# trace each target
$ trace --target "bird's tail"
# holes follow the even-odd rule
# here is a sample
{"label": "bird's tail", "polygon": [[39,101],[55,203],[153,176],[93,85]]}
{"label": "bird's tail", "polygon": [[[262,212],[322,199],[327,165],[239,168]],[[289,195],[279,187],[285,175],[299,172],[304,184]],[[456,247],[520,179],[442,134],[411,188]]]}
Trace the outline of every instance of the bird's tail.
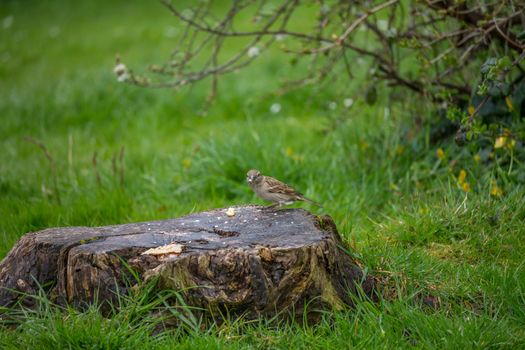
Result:
{"label": "bird's tail", "polygon": [[309,199],[303,196],[301,196],[300,199],[307,202],[317,206],[321,208],[323,207],[319,204],[319,203]]}

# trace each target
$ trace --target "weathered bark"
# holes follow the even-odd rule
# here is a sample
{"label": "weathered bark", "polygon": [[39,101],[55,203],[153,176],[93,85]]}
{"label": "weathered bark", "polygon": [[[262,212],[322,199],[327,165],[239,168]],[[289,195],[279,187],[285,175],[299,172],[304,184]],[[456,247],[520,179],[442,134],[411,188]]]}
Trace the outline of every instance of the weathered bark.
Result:
{"label": "weathered bark", "polygon": [[[310,310],[331,307],[339,308],[352,303],[352,294],[356,294],[356,285],[362,285],[365,292],[370,294],[373,287],[372,278],[365,279],[355,260],[341,249],[342,242],[331,217],[318,217],[300,209],[272,211],[253,206],[235,207],[235,216],[228,216],[225,209],[198,213],[176,219],[100,227],[80,227],[54,228],[27,234],[20,240],[0,264],[0,305],[11,306],[21,297],[21,293],[32,294],[42,287],[53,301],[80,306],[95,302],[114,302],[117,293],[128,293],[131,280],[130,265],[144,281],[157,277],[159,289],[185,290],[184,294],[187,304],[208,309],[227,310],[231,313],[242,313],[250,317],[273,315],[277,312],[290,310],[301,316],[306,301]],[[171,244],[178,243],[174,252],[166,255],[144,254],[148,249]]]}

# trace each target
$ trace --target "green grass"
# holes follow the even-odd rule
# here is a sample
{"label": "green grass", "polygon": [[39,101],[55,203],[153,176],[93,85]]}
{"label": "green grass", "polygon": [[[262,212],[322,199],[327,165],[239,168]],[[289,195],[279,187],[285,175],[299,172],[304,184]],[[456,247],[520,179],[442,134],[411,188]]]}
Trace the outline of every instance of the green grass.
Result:
{"label": "green grass", "polygon": [[[231,320],[222,326],[199,324],[192,330],[151,333],[158,320],[136,310],[138,301],[131,299],[109,319],[93,308],[83,313],[50,307],[44,300],[42,308],[18,316],[0,329],[0,346],[7,349],[114,348],[407,348],[525,348],[524,196],[524,181],[509,175],[508,150],[494,150],[494,159],[478,163],[473,159],[478,149],[429,144],[427,126],[411,137],[409,121],[414,114],[425,115],[431,110],[414,100],[392,103],[383,95],[379,104],[368,106],[360,96],[346,96],[338,86],[313,87],[281,96],[269,94],[289,68],[278,54],[271,54],[242,73],[226,77],[220,84],[221,94],[205,118],[199,115],[208,87],[206,83],[178,91],[147,90],[118,84],[111,72],[115,53],[119,51],[127,63],[138,66],[161,61],[170,52],[170,39],[165,35],[175,23],[159,4],[134,1],[92,2],[12,2],[0,4],[0,20],[13,15],[12,26],[0,29],[0,132],[0,257],[4,257],[23,233],[54,226],[111,224],[176,217],[194,211],[245,203],[260,203],[243,181],[247,170],[254,167],[296,186],[307,196],[323,203],[323,209],[308,208],[317,213],[330,213],[347,243],[354,247],[368,269],[384,283],[382,300],[377,305],[361,300],[353,310],[328,313],[320,324],[314,326]],[[31,137],[43,143],[56,162],[58,197],[54,186],[52,171],[42,151],[23,137]],[[458,186],[457,176],[463,168],[472,192],[466,193]],[[430,295],[440,303],[436,310],[422,304],[422,296]],[[501,198],[490,195],[493,180],[505,191]],[[357,101],[351,109],[342,108],[343,97],[352,97]],[[275,101],[284,107],[275,115],[268,110]],[[435,149],[442,146],[447,156],[439,161]],[[516,158],[512,172],[525,171]],[[326,107],[331,100],[339,102],[335,112]]]}

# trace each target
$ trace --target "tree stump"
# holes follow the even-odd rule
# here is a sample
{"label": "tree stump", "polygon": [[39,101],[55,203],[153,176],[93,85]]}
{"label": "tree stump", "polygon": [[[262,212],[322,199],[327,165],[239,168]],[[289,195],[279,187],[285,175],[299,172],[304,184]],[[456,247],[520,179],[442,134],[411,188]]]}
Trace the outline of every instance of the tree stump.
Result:
{"label": "tree stump", "polygon": [[21,293],[32,294],[43,288],[53,302],[80,307],[94,302],[114,302],[118,294],[130,293],[130,267],[145,281],[157,278],[158,289],[185,290],[184,296],[186,304],[207,309],[217,308],[235,314],[243,314],[251,318],[263,315],[271,316],[281,311],[294,311],[300,318],[307,302],[309,310],[344,307],[351,304],[358,284],[368,294],[372,293],[373,279],[364,277],[356,261],[342,249],[342,243],[334,223],[329,216],[316,216],[302,209],[291,209],[274,211],[256,206],[244,206],[197,213],[175,219],[99,227],[80,227],[52,228],[24,235],[0,264],[0,305],[11,306],[20,299]]}

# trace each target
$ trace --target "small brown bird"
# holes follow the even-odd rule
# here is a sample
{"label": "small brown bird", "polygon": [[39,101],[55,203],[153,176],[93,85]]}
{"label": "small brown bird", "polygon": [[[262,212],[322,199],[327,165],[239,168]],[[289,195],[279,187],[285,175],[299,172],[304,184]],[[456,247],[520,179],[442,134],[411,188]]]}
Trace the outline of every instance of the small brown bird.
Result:
{"label": "small brown bird", "polygon": [[259,170],[253,169],[247,173],[247,181],[250,186],[259,197],[263,199],[274,203],[271,207],[286,205],[291,204],[296,201],[304,201],[320,206],[319,204],[305,197],[294,189],[286,184],[272,177],[262,175]]}

